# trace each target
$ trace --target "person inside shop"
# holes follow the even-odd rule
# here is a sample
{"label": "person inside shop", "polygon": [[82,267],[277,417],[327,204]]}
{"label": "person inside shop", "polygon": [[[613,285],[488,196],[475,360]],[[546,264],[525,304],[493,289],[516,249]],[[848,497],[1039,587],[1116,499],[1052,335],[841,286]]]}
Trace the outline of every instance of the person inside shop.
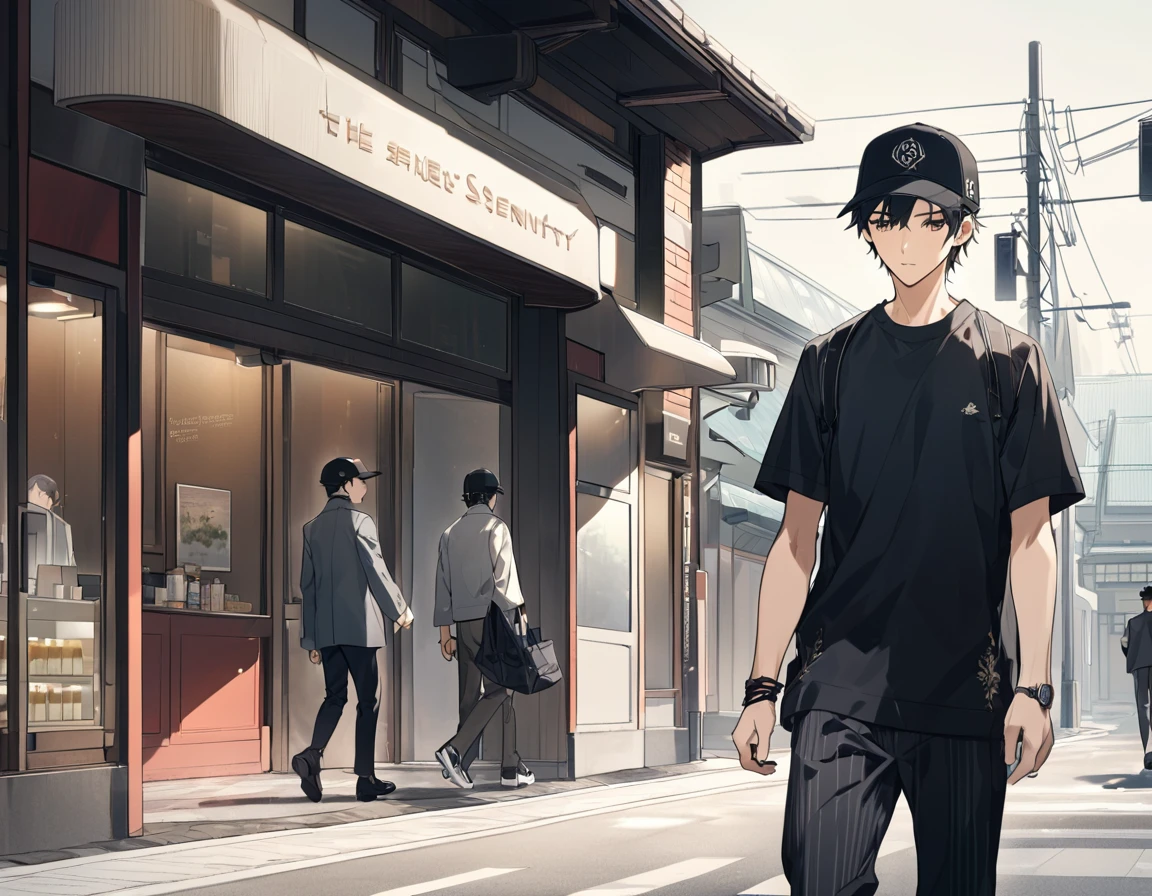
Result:
{"label": "person inside shop", "polygon": [[76,566],[71,527],[59,514],[61,502],[59,487],[54,479],[44,474],[37,474],[28,479],[29,532],[33,539],[28,546],[33,555],[29,557],[29,575],[34,574],[38,565],[48,565],[71,567]]}
{"label": "person inside shop", "polygon": [[[467,511],[441,534],[433,624],[439,628],[442,654],[445,660],[457,659],[459,678],[459,726],[456,735],[435,753],[446,778],[465,790],[474,786],[468,769],[478,754],[480,736],[497,711],[502,711],[502,746],[501,785],[514,788],[535,783],[534,774],[523,764],[516,749],[516,723],[512,692],[489,680],[474,663],[483,637],[485,615],[493,602],[505,613],[519,613],[525,630],[527,622],[508,526],[493,513],[497,497],[503,490],[496,475],[486,469],[476,469],[466,476],[462,492]],[[456,624],[456,637],[452,635],[452,624]]]}
{"label": "person inside shop", "polygon": [[1138,725],[1144,752],[1143,766],[1147,770],[1152,770],[1152,753],[1148,750],[1152,720],[1152,584],[1143,587],[1140,594],[1145,611],[1127,620],[1120,647],[1126,658],[1127,671],[1133,675],[1137,708]]}
{"label": "person inside shop", "polygon": [[303,793],[313,802],[321,801],[320,760],[347,703],[348,679],[351,674],[357,693],[354,771],[357,776],[356,796],[359,801],[372,801],[395,791],[395,784],[375,777],[375,741],[379,711],[377,650],[391,641],[393,632],[412,625],[413,614],[389,572],[382,555],[376,525],[370,515],[356,509],[367,493],[366,481],[381,474],[367,469],[359,459],[336,458],[324,466],[320,479],[329,499],[319,515],[304,526],[300,585],[303,599],[301,644],[313,664],[323,664],[326,695],[318,713],[310,746],[292,758],[292,769],[300,776]]}

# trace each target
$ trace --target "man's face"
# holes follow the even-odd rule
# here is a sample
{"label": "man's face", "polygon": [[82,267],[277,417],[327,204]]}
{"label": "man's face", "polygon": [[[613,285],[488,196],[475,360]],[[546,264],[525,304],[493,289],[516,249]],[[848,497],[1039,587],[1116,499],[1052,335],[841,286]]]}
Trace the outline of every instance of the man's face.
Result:
{"label": "man's face", "polygon": [[965,218],[960,229],[953,238],[949,238],[947,223],[940,208],[922,199],[917,199],[908,225],[901,227],[882,214],[883,202],[878,202],[869,218],[868,227],[863,233],[864,238],[874,245],[883,263],[905,286],[913,286],[945,262],[952,248],[963,245],[972,235],[973,226],[970,218]]}
{"label": "man's face", "polygon": [[368,488],[365,481],[358,478],[353,478],[345,485],[345,489],[352,504],[357,505],[362,502],[366,494]]}

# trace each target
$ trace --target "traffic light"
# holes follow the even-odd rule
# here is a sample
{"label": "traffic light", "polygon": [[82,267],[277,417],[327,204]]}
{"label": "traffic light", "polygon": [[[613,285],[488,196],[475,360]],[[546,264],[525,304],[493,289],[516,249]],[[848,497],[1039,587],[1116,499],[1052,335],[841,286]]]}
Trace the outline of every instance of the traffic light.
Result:
{"label": "traffic light", "polygon": [[1139,196],[1141,201],[1152,201],[1152,118],[1140,121],[1139,126]]}
{"label": "traffic light", "polygon": [[1016,279],[1018,266],[1017,255],[1017,243],[1018,233],[1012,232],[995,235],[995,284],[994,297],[996,301],[1017,301]]}

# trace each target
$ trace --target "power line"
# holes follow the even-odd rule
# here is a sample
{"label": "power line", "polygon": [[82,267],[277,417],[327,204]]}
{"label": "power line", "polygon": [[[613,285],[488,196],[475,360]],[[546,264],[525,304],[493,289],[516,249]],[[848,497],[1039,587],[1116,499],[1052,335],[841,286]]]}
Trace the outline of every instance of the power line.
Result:
{"label": "power line", "polygon": [[1088,134],[1083,137],[1080,137],[1059,145],[1063,148],[1080,140],[1086,140],[1090,138],[1116,128],[1145,116],[1152,112],[1152,108],[1148,108],[1142,112],[1118,122],[1097,130]]}
{"label": "power line", "polygon": [[[745,211],[760,211],[786,209],[801,208],[834,207],[841,207],[845,204],[841,202],[821,202],[819,203],[793,203],[782,205],[758,206],[744,206]],[[1022,199],[1027,197],[1020,195],[1015,195],[1011,196],[986,196],[981,201],[1003,200]]]}
{"label": "power line", "polygon": [[[845,170],[855,170],[859,168],[859,164],[830,166],[808,168],[764,170],[743,172],[743,176],[762,175],[769,175]],[[1004,161],[1018,161],[1018,156],[1009,156],[977,160],[979,164],[987,164]]]}
{"label": "power line", "polygon": [[1055,200],[1052,204],[1061,205],[1074,205],[1082,203],[1101,201],[1107,201],[1131,199],[1140,197],[1140,194],[1127,194],[1123,195],[1098,197],[1093,197],[1082,199],[1077,199]]}
{"label": "power line", "polygon": [[881,113],[822,119],[817,119],[817,123],[858,120],[918,114],[929,112],[952,111],[966,109],[1000,107],[1017,105],[1023,101],[1016,101],[966,105]]}
{"label": "power line", "polygon": [[1074,109],[1068,109],[1069,112],[1081,112],[1101,110],[1133,105],[1139,105],[1152,103],[1152,99],[1143,99],[1145,100],[1132,101]]}
{"label": "power line", "polygon": [[1081,162],[1081,166],[1087,166],[1130,151],[1136,148],[1140,138],[1135,138],[1127,142],[1092,156]]}

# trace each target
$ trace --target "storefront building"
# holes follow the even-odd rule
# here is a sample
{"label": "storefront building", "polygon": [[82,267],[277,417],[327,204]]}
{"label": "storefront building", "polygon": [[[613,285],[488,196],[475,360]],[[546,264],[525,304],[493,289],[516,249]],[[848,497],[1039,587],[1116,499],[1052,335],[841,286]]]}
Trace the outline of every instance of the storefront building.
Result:
{"label": "storefront building", "polygon": [[728,354],[735,345],[758,347],[767,355],[763,362],[774,370],[759,390],[753,376],[734,386],[701,390],[700,448],[702,567],[708,576],[705,622],[704,747],[711,750],[732,750],[731,733],[739,715],[755,647],[759,591],[765,559],[783,520],[784,505],[757,492],[753,485],[805,343],[859,313],[856,308],[754,244],[748,243],[740,207],[719,207],[704,210],[705,239],[720,246],[720,265],[706,279],[702,294],[702,339]]}
{"label": "storefront building", "polygon": [[[364,506],[378,521],[383,555],[412,605],[417,623],[383,654],[378,762],[426,761],[456,728],[456,671],[440,657],[431,621],[438,534],[459,515],[462,476],[480,465],[498,472],[507,494],[496,510],[511,524],[529,614],[564,659],[564,684],[518,704],[519,752],[542,779],[689,759],[699,747],[692,603],[699,546],[693,520],[695,389],[734,380],[733,365],[698,338],[699,164],[737,146],[809,140],[812,124],[659,3],[595,4],[542,26],[532,4],[228,0],[60,0],[56,4],[9,0],[4,44],[16,49],[7,82],[5,223],[7,512],[4,589],[4,692],[0,854],[132,835],[141,829],[143,781],[284,770],[307,741],[324,684],[300,647],[300,529],[325,503],[318,470],[331,456],[351,455],[382,471]],[[347,712],[325,756],[328,767],[352,764],[352,714]],[[71,818],[32,822],[20,808],[49,798],[72,807]],[[469,57],[518,73],[503,83],[477,83]],[[582,79],[605,53],[644,61],[601,70],[595,89]],[[499,754],[499,728],[485,735],[483,757]]]}

